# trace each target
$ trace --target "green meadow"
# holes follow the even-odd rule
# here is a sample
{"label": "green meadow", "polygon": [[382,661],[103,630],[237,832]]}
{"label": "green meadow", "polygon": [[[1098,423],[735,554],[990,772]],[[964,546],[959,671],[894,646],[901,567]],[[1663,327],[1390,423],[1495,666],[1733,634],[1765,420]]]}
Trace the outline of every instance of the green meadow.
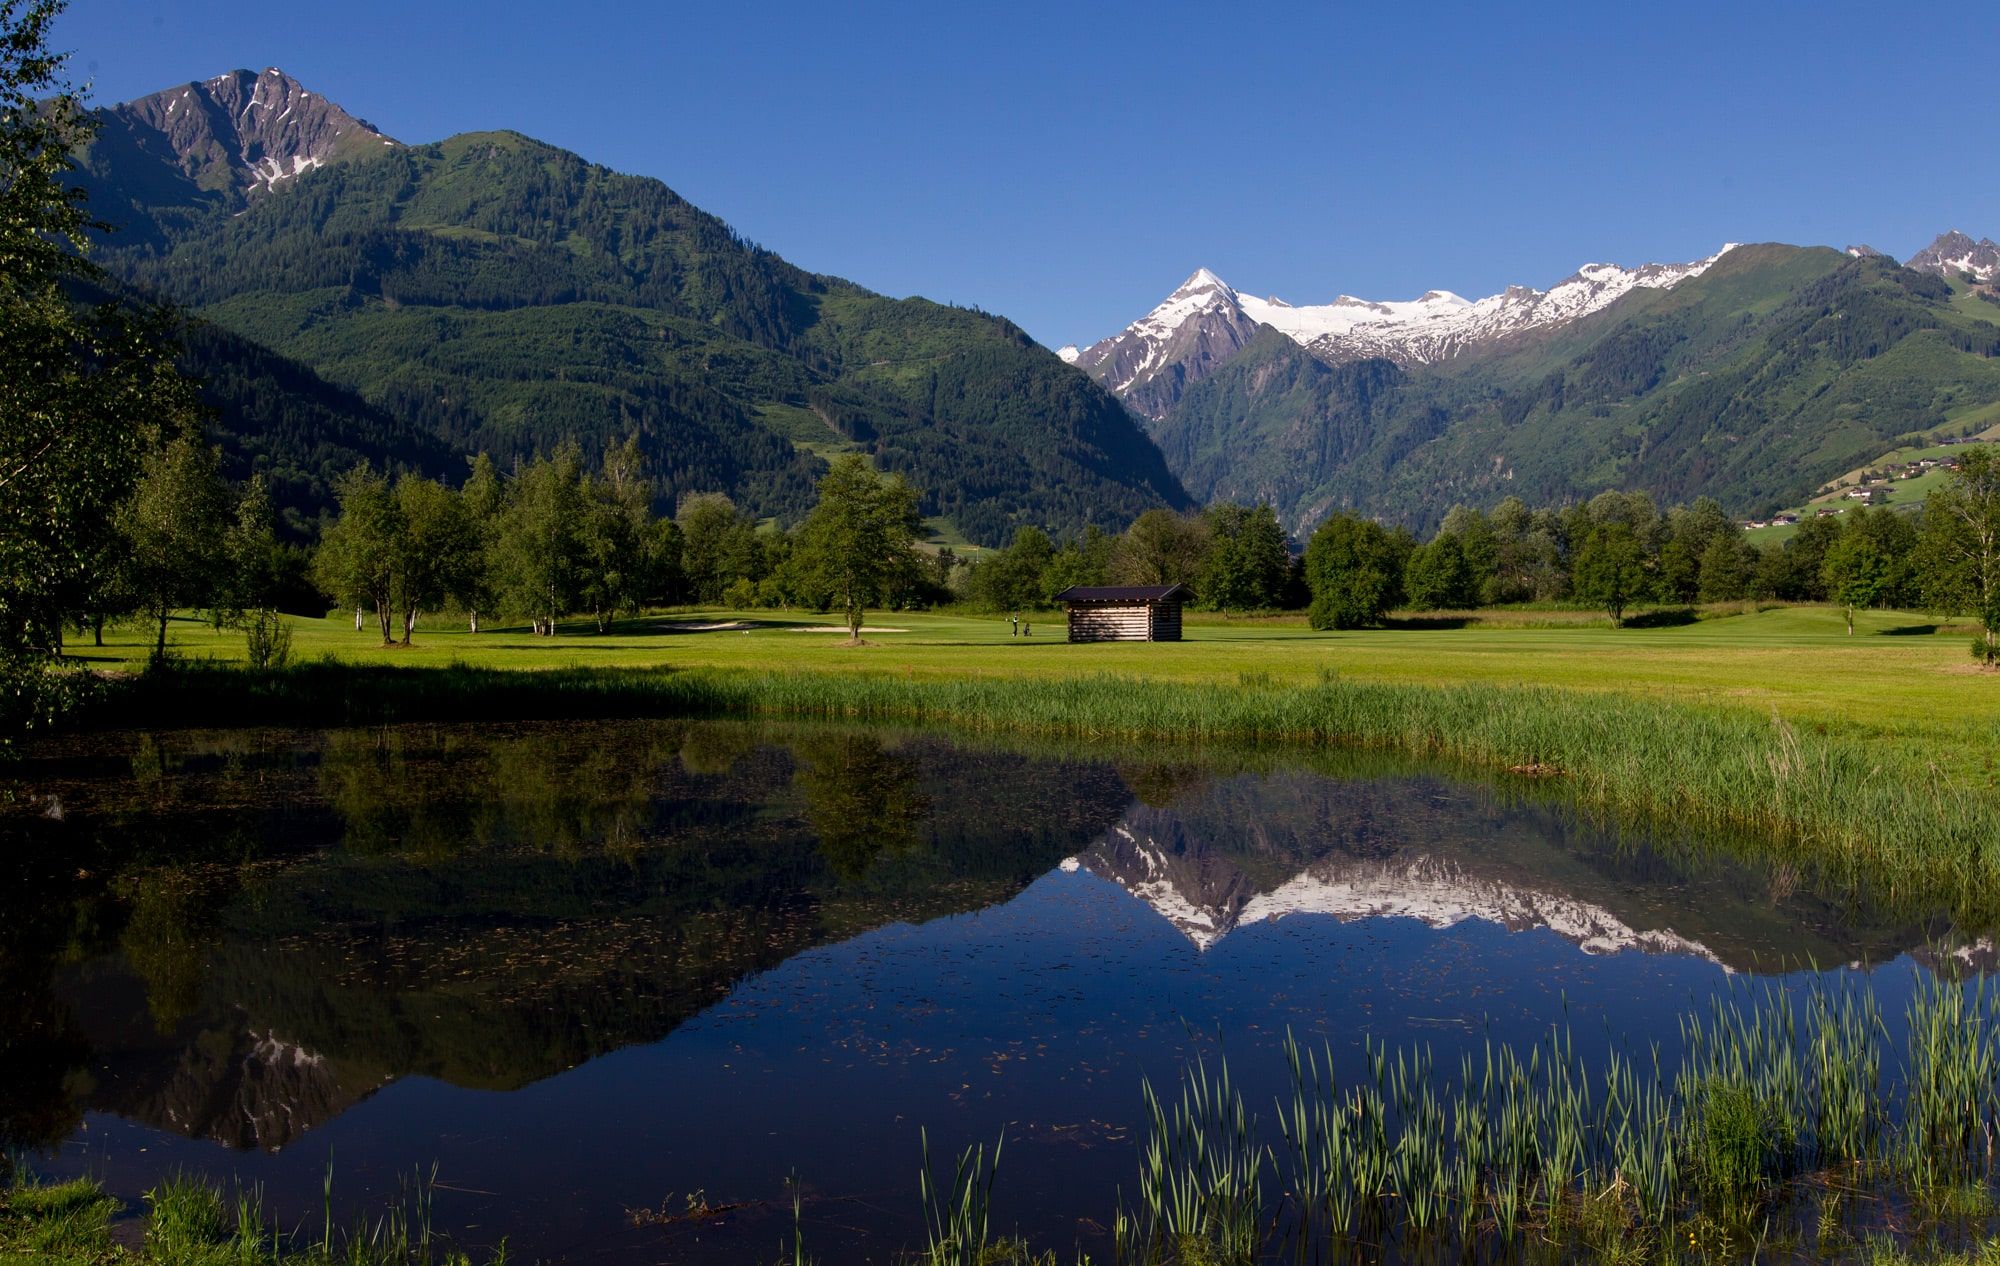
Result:
{"label": "green meadow", "polygon": [[[1005,616],[871,612],[861,647],[848,647],[836,621],[807,613],[676,611],[622,621],[600,635],[587,620],[564,624],[555,638],[535,637],[519,625],[469,634],[458,621],[421,620],[411,647],[382,647],[372,625],[354,632],[350,613],[322,620],[288,618],[295,660],[406,668],[461,666],[502,669],[657,668],[895,675],[901,678],[1042,680],[1110,675],[1176,683],[1313,683],[1330,673],[1351,681],[1419,685],[1537,686],[1631,695],[1693,708],[1733,710],[1883,742],[1992,786],[2000,785],[2000,677],[1979,671],[1966,652],[1973,629],[1914,612],[1858,612],[1855,636],[1848,637],[1840,609],[1810,606],[1743,607],[1704,612],[1705,619],[1669,627],[1615,628],[1598,613],[1494,610],[1350,632],[1313,632],[1300,617],[1233,618],[1190,612],[1183,643],[1068,645],[1060,613],[1031,614],[1032,637],[1014,637]],[[186,658],[231,663],[243,660],[243,635],[188,618],[175,621],[170,645]],[[73,644],[71,658],[90,667],[136,671],[150,649],[144,629],[108,629],[104,648]]]}

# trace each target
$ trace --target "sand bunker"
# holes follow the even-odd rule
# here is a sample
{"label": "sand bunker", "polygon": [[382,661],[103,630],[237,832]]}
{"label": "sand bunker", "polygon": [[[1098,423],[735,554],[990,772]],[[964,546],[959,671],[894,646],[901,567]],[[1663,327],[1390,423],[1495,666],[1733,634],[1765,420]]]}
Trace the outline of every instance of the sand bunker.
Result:
{"label": "sand bunker", "polygon": [[676,633],[747,630],[755,626],[750,622],[740,620],[724,622],[664,622],[656,624],[654,628],[657,632]]}

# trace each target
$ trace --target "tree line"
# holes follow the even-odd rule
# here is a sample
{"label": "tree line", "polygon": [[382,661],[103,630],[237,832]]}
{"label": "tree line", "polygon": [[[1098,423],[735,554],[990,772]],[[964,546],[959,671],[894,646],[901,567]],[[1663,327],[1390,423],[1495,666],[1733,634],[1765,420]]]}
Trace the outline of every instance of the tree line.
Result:
{"label": "tree line", "polygon": [[1118,537],[1090,532],[1059,546],[1037,528],[1023,528],[1006,549],[992,553],[949,582],[955,595],[985,610],[1008,610],[1051,605],[1060,590],[1075,584],[1183,584],[1198,607],[1228,611],[1304,609],[1315,629],[1353,629],[1378,624],[1393,610],[1439,611],[1514,604],[1569,605],[1603,609],[1616,623],[1638,607],[1757,600],[1829,602],[1846,608],[1851,632],[1854,610],[1873,607],[1916,608],[1978,617],[1984,656],[2000,641],[2000,463],[1991,447],[1967,448],[1959,472],[1914,516],[1884,508],[1806,519],[1781,543],[1759,547],[1711,497],[1661,511],[1645,493],[1608,492],[1570,507],[1532,509],[1512,496],[1489,511],[1463,506],[1450,510],[1431,539],[1340,511],[1323,521],[1295,556],[1270,506],[1215,505],[1195,515],[1149,510]]}
{"label": "tree line", "polygon": [[683,498],[673,519],[653,516],[654,488],[635,436],[609,451],[599,469],[586,468],[574,443],[503,472],[481,453],[461,489],[413,473],[391,478],[359,465],[335,486],[340,509],[312,557],[312,577],[332,600],[354,608],[359,629],[371,611],[384,644],[410,644],[420,612],[457,611],[475,633],[486,615],[524,621],[537,636],[554,636],[557,620],[582,613],[603,633],[613,621],[652,606],[793,606],[846,613],[852,636],[860,637],[860,612],[869,606],[919,606],[937,599],[932,574],[913,544],[923,533],[914,490],[899,478],[877,474],[860,455],[838,458],[818,485],[817,505],[795,531],[759,523],[717,491]]}

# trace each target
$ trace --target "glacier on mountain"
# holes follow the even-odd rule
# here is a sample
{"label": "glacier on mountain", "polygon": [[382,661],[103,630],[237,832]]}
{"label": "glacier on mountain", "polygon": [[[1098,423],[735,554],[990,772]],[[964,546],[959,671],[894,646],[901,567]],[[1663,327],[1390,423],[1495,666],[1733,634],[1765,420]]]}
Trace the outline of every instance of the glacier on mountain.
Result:
{"label": "glacier on mountain", "polygon": [[[1682,264],[1647,264],[1633,269],[1605,263],[1590,263],[1545,291],[1519,285],[1474,301],[1447,290],[1433,290],[1408,301],[1373,301],[1344,294],[1325,304],[1295,305],[1277,297],[1259,298],[1238,292],[1208,268],[1198,269],[1159,305],[1119,333],[1083,349],[1063,348],[1063,359],[1089,371],[1114,392],[1148,413],[1162,413],[1183,388],[1202,376],[1206,366],[1181,363],[1206,329],[1228,328],[1227,344],[1245,341],[1240,329],[1269,325],[1330,364],[1381,356],[1406,366],[1442,363],[1471,348],[1528,332],[1567,324],[1604,308],[1637,287],[1667,289],[1702,274],[1737,244],[1729,243],[1709,257]],[[1143,400],[1131,401],[1133,393],[1176,365],[1181,366],[1171,393],[1147,392]]]}

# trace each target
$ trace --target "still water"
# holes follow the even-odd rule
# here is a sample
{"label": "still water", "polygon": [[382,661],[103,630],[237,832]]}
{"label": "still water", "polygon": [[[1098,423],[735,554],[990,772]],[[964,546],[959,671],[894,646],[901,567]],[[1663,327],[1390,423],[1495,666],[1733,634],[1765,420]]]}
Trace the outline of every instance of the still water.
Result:
{"label": "still water", "polygon": [[[1142,1079],[1171,1084],[1184,1060],[1223,1053],[1253,1108],[1285,1089],[1281,1044],[1289,1031],[1358,1073],[1364,1041],[1428,1044],[1446,1067],[1491,1038],[1528,1042],[1562,1024],[1584,1051],[1676,1044],[1682,1009],[1751,978],[1787,983],[1810,965],[1873,975],[1890,1013],[1940,944],[1983,966],[1992,942],[1921,911],[1885,912],[1778,865],[1588,822],[1552,792],[1352,754],[997,746],[896,731],[700,722],[621,722],[296,732],[186,732],[80,738],[0,774],[0,1131],[39,1174],[93,1173],[130,1201],[176,1170],[259,1186],[283,1222],[318,1226],[328,1171],[338,1219],[359,1217],[435,1166],[437,1223],[465,1247],[506,1241],[518,1261],[770,1260],[791,1229],[794,1181],[809,1249],[823,1263],[885,1261],[920,1238],[919,1130],[939,1153],[1006,1135],[995,1218],[1047,1248],[1096,1247],[1136,1172]],[[672,1219],[692,1198],[724,1212],[700,1223]]]}

